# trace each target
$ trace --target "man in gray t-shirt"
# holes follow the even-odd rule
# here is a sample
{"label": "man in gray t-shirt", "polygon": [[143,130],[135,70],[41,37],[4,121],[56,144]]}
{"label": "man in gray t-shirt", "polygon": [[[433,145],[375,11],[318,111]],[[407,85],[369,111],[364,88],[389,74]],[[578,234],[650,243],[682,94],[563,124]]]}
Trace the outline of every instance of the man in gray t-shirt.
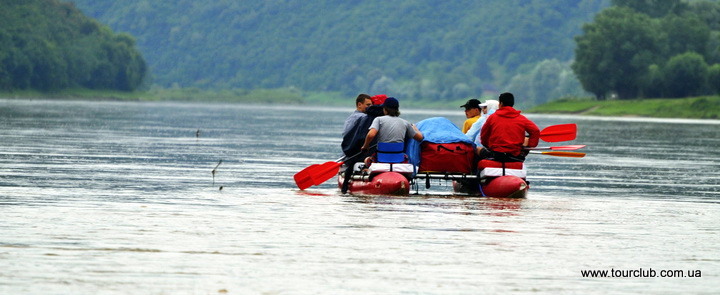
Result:
{"label": "man in gray t-shirt", "polygon": [[389,116],[382,116],[374,119],[369,129],[373,129],[377,130],[377,138],[378,142],[405,142],[406,139],[413,138],[417,132],[416,132],[411,123],[399,117]]}
{"label": "man in gray t-shirt", "polygon": [[377,137],[378,142],[405,142],[406,139],[412,138],[419,141],[423,140],[424,136],[414,125],[403,119],[398,117],[400,113],[398,100],[393,97],[388,97],[382,105],[385,116],[378,117],[374,119],[370,127],[362,148],[362,150],[368,150],[371,142]]}

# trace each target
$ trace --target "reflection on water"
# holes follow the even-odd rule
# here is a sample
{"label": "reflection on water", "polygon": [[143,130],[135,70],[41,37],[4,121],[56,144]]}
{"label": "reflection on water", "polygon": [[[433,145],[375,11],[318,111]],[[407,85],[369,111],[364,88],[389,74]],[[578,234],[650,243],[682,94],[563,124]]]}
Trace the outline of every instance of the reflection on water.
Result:
{"label": "reflection on water", "polygon": [[[598,118],[571,116],[530,116],[541,127],[564,123],[578,123],[578,140],[564,144],[588,144],[583,159],[536,156],[528,158],[531,187],[528,199],[495,199],[451,195],[448,184],[439,183],[410,197],[341,196],[332,181],[305,191],[296,190],[291,175],[309,165],[338,159],[341,127],[350,110],[304,107],[141,103],[24,101],[0,100],[0,137],[0,294],[387,294],[570,293],[574,294],[667,293],[713,294],[720,286],[720,227],[718,223],[720,164],[718,121]],[[702,278],[582,278],[581,269],[701,269]],[[403,111],[402,117],[414,122],[439,114],[459,124],[464,119],[461,112]]]}
{"label": "reflection on water", "polygon": [[523,199],[489,198],[484,198],[457,196],[449,195],[444,197],[437,195],[420,196],[414,195],[407,197],[385,196],[350,196],[346,201],[376,205],[378,206],[372,206],[378,210],[386,210],[391,211],[406,210],[409,212],[440,212],[450,214],[472,215],[473,214],[486,214],[500,216],[506,216],[515,214],[521,207]]}

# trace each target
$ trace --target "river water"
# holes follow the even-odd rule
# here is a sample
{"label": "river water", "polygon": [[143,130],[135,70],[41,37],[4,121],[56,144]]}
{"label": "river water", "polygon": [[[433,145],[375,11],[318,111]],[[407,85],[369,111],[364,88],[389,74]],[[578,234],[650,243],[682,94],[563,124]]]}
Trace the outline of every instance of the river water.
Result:
{"label": "river water", "polygon": [[[350,109],[250,105],[0,100],[0,294],[569,294],[716,294],[720,286],[720,122],[716,121],[529,115],[542,128],[553,124],[578,123],[578,140],[558,144],[587,144],[585,159],[531,155],[526,162],[532,187],[527,198],[518,200],[452,196],[449,185],[440,182],[409,197],[364,197],[340,195],[333,181],[303,192],[294,187],[293,174],[309,165],[339,158],[339,132]],[[403,110],[402,117],[414,122],[434,116],[445,116],[459,125],[464,119],[460,110],[455,112]],[[586,270],[608,271],[617,277],[591,278],[581,275]]]}

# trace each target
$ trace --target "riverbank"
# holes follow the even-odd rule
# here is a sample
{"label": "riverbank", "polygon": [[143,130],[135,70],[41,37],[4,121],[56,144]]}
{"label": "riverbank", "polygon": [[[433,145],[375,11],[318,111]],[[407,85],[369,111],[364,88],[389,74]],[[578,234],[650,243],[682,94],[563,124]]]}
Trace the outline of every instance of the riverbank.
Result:
{"label": "riverbank", "polygon": [[[346,107],[352,104],[354,98],[337,92],[306,92],[293,88],[271,89],[255,89],[205,90],[191,88],[187,89],[153,89],[145,91],[128,92],[104,90],[72,89],[52,92],[28,91],[0,92],[0,98],[25,99],[109,100],[118,101],[180,101],[270,104],[303,105],[333,106]],[[720,119],[720,96],[699,97],[674,99],[649,99],[600,101],[589,99],[564,99],[529,108],[519,107],[526,113],[559,114],[576,114],[598,116],[628,116],[670,118]],[[456,109],[466,101],[466,99],[452,100],[448,101],[444,100],[416,99],[408,100],[401,99],[402,108],[435,109]]]}
{"label": "riverbank", "polygon": [[720,96],[707,96],[703,97],[698,97],[674,99],[648,99],[626,100],[614,100],[600,101],[585,99],[587,100],[577,100],[569,99],[556,101],[534,107],[527,110],[528,113],[563,114],[575,114],[599,116],[635,116],[642,117],[675,118],[716,119],[720,118]]}
{"label": "riverbank", "polygon": [[203,90],[194,88],[174,89],[152,89],[144,91],[137,91],[129,92],[110,90],[79,89],[67,89],[56,91],[45,92],[30,90],[7,92],[0,92],[0,98],[23,99],[39,99],[94,100],[129,101],[180,101],[213,102],[254,103],[277,104],[281,103],[298,104],[304,104],[304,93],[291,88],[275,89],[259,89],[249,90],[241,89],[219,90]]}
{"label": "riverbank", "polygon": [[[45,92],[30,90],[7,92],[0,92],[0,98],[19,99],[97,100],[122,101],[174,101],[244,103],[261,104],[312,105],[322,106],[353,107],[355,96],[350,96],[337,92],[314,92],[302,91],[295,88],[265,89],[253,89],[205,90],[193,88],[171,89],[158,88],[144,91],[127,92],[108,90],[68,89],[59,91]],[[468,99],[448,100],[414,99],[406,99],[401,98],[401,108],[439,109],[456,109]]]}

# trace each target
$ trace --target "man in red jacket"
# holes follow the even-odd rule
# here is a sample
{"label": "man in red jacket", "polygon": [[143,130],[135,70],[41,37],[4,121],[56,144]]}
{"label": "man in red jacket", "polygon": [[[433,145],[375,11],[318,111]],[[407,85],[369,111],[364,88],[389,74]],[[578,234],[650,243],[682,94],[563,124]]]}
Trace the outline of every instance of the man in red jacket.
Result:
{"label": "man in red jacket", "polygon": [[[521,112],[513,108],[514,104],[514,96],[510,93],[506,92],[499,96],[499,108],[495,113],[488,117],[481,131],[481,142],[485,148],[481,152],[481,157],[491,157],[498,161],[511,162],[524,161],[526,153],[523,149],[523,146],[533,147],[538,146],[540,131],[536,124],[520,114]],[[526,133],[530,137],[526,140]]]}

